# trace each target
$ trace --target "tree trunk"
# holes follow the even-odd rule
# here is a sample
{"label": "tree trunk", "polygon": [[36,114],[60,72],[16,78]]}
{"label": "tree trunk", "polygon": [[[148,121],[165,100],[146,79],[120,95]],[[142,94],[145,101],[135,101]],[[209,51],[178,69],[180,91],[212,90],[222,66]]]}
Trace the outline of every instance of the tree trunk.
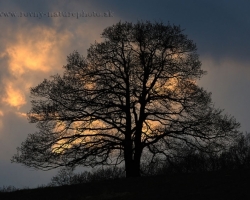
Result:
{"label": "tree trunk", "polygon": [[140,175],[140,168],[141,150],[137,148],[136,147],[135,152],[133,156],[132,145],[132,140],[131,142],[131,146],[129,143],[127,146],[125,145],[124,155],[125,159],[125,166],[126,174],[126,178],[133,177],[139,177]]}
{"label": "tree trunk", "polygon": [[141,176],[140,171],[140,161],[134,160],[130,160],[129,162],[125,160],[126,177],[126,178],[135,177],[139,177]]}

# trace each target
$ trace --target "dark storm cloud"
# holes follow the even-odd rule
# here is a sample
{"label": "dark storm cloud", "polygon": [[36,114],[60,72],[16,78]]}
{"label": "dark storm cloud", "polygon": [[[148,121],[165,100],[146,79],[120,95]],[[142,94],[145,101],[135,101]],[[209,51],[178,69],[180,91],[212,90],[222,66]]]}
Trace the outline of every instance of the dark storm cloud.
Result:
{"label": "dark storm cloud", "polygon": [[223,57],[228,57],[240,60],[245,60],[249,61],[250,42],[248,42],[250,35],[250,16],[249,11],[250,5],[250,1],[203,1],[193,0],[187,1],[173,0],[151,1],[147,0],[145,1],[134,1],[129,3],[124,1],[118,3],[114,1],[107,1],[112,7],[116,7],[115,9],[122,17],[135,22],[137,20],[153,20],[173,23],[182,27],[187,35],[197,43],[199,53],[211,55],[215,59],[220,59]]}
{"label": "dark storm cloud", "polygon": [[[46,11],[46,12],[50,11],[50,8],[52,4],[51,2],[44,0],[46,1],[37,0],[39,1],[21,0],[23,1],[13,0],[11,1],[1,1],[0,4],[0,12],[9,13],[16,13],[17,16],[19,16],[19,17],[6,17],[2,16],[0,19],[0,24],[9,24],[10,26],[15,25],[20,26],[18,25],[23,24],[23,21],[27,19],[23,16],[24,13],[37,12]],[[47,18],[43,18],[38,21],[36,21],[40,19],[31,17],[29,19],[30,23],[38,24],[37,23],[43,24],[47,24],[47,25],[51,24],[51,19]],[[22,13],[22,18],[21,16],[20,18],[20,13]]]}
{"label": "dark storm cloud", "polygon": [[51,5],[51,1],[45,0],[31,1],[33,0],[21,0],[23,1],[17,0],[14,0],[10,1],[3,1],[0,3],[1,7],[1,9],[11,9],[8,11],[15,11],[12,9],[16,9],[17,7],[24,11],[41,10],[48,10],[48,7],[49,9]]}

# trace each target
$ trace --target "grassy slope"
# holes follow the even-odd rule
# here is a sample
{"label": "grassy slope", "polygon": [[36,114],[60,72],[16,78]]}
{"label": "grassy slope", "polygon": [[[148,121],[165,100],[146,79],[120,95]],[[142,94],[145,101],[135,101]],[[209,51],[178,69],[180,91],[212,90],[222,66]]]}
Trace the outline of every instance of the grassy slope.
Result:
{"label": "grassy slope", "polygon": [[171,199],[197,199],[201,200],[208,199],[214,200],[219,199],[250,199],[250,170],[243,170],[245,171],[225,172],[212,172],[200,174],[179,174],[167,176],[162,176],[146,177],[126,179],[112,180],[76,185],[58,187],[44,188],[21,190],[9,193],[0,193],[0,199],[3,200],[7,199],[10,200],[63,200],[106,200],[110,199],[115,200],[127,200],[140,199],[144,200]]}

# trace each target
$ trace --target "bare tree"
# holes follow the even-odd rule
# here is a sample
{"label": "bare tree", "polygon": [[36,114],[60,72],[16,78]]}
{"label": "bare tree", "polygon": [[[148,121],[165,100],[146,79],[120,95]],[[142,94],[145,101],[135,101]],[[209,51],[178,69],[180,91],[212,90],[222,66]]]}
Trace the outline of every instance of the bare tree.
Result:
{"label": "bare tree", "polygon": [[99,43],[96,42],[89,47],[86,59],[77,52],[73,52],[67,59],[68,63],[62,76],[58,75],[52,76],[50,80],[45,79],[42,83],[31,89],[32,103],[32,109],[28,114],[29,122],[37,124],[39,131],[28,136],[12,159],[13,162],[22,163],[27,166],[45,170],[63,166],[73,167],[78,165],[87,166],[107,165],[118,164],[124,161],[127,177],[140,176],[140,164],[141,156],[145,153],[150,154],[152,159],[160,155],[167,157],[171,156],[176,146],[185,145],[205,151],[220,151],[237,136],[239,125],[232,116],[222,115],[222,110],[214,108],[211,98],[211,94],[206,92],[203,88],[197,86],[196,81],[205,73],[201,68],[201,63],[196,52],[196,45],[183,34],[183,30],[178,26],[160,23],[140,22],[134,24],[126,22],[120,23],[107,28],[102,33],[103,41]]}

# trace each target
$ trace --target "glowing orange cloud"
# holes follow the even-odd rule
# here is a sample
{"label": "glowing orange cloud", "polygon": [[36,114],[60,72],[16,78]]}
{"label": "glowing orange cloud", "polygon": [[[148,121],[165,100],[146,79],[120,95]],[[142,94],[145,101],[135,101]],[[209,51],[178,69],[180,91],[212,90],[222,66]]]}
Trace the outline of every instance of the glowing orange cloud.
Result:
{"label": "glowing orange cloud", "polygon": [[46,72],[50,71],[54,67],[58,65],[58,53],[60,53],[59,49],[61,45],[60,43],[63,43],[67,37],[67,35],[62,36],[57,35],[55,30],[51,29],[47,29],[38,27],[27,33],[23,33],[17,38],[17,42],[9,45],[9,47],[5,50],[8,54],[9,58],[9,66],[11,71],[13,75],[21,75],[27,71],[39,71]]}
{"label": "glowing orange cloud", "polygon": [[14,108],[18,109],[26,103],[26,97],[28,93],[30,87],[36,84],[37,78],[42,73],[45,75],[49,73],[54,70],[58,71],[62,66],[60,57],[62,53],[61,48],[69,43],[69,35],[65,34],[56,34],[56,30],[51,28],[41,27],[35,27],[29,30],[25,29],[19,30],[19,33],[13,41],[7,41],[7,47],[4,54],[0,54],[0,58],[6,56],[8,59],[8,67],[10,72],[12,76],[8,77],[4,77],[3,81],[5,94],[0,99],[4,103]]}
{"label": "glowing orange cloud", "polygon": [[27,114],[22,112],[17,112],[16,114],[20,117],[27,118]]}
{"label": "glowing orange cloud", "polygon": [[6,88],[6,97],[2,98],[3,102],[5,102],[9,105],[15,107],[19,109],[22,105],[26,104],[25,96],[24,95],[20,90],[13,88],[12,84],[8,84]]}

